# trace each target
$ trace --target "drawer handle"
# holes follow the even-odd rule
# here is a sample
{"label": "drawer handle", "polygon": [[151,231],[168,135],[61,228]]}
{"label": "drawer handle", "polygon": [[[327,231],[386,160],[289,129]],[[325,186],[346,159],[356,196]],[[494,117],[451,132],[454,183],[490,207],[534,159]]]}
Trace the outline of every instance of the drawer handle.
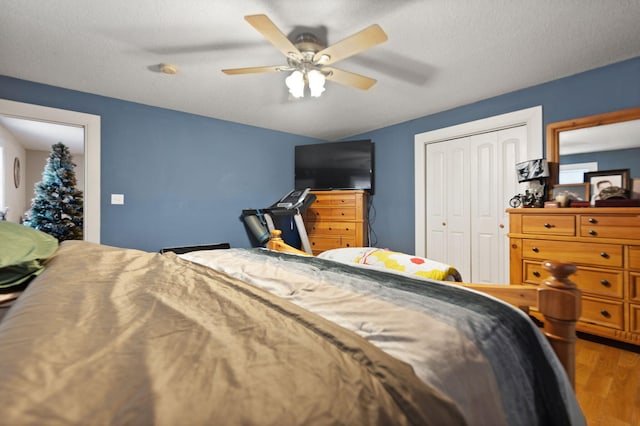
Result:
{"label": "drawer handle", "polygon": [[593,224],[597,223],[597,220],[594,218],[590,218],[589,217],[588,222]]}
{"label": "drawer handle", "polygon": [[341,212],[341,215],[343,216],[346,214],[343,212]]}
{"label": "drawer handle", "polygon": [[332,229],[332,227],[330,227],[327,229],[331,231]]}
{"label": "drawer handle", "polygon": [[609,281],[605,279],[603,279],[600,281],[601,285],[602,285],[606,287],[610,287],[611,285]]}
{"label": "drawer handle", "polygon": [[538,278],[541,276],[540,272],[536,271],[535,272],[534,270],[533,275]]}
{"label": "drawer handle", "polygon": [[606,259],[608,259],[610,257],[609,254],[605,252],[601,252],[600,255],[602,257]]}
{"label": "drawer handle", "polygon": [[607,318],[611,318],[611,314],[606,310],[601,310],[600,313],[603,317]]}
{"label": "drawer handle", "polygon": [[350,230],[347,226],[347,228],[345,228],[345,231],[349,231]]}
{"label": "drawer handle", "polygon": [[532,251],[536,253],[540,252],[539,251],[539,248],[537,247],[532,247]]}
{"label": "drawer handle", "polygon": [[543,226],[546,228],[548,228],[548,229],[553,227],[553,225],[549,223],[545,223]]}
{"label": "drawer handle", "polygon": [[346,247],[350,247],[350,244],[348,243],[347,242]]}
{"label": "drawer handle", "polygon": [[592,229],[588,231],[588,233],[593,236],[596,236],[597,235],[597,231],[596,231]]}

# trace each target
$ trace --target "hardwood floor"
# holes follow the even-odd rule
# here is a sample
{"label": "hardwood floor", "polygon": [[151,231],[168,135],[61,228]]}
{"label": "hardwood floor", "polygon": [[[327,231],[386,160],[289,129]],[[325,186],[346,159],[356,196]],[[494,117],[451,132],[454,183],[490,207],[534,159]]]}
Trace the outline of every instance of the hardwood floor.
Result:
{"label": "hardwood floor", "polygon": [[589,426],[635,426],[640,425],[640,347],[609,342],[601,343],[599,339],[584,335],[580,335],[576,349],[576,394]]}

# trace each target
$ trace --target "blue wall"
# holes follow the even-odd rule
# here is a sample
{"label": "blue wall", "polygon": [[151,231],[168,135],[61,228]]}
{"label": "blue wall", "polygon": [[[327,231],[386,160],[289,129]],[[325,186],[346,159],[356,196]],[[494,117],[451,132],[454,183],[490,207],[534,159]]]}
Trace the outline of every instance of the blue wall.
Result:
{"label": "blue wall", "polygon": [[[0,98],[96,114],[102,116],[102,241],[106,244],[155,250],[163,246],[228,240],[235,247],[248,247],[249,241],[238,218],[242,209],[269,205],[292,187],[293,145],[317,141],[308,138],[62,89],[0,76]],[[621,109],[640,106],[640,57],[630,60],[403,123],[355,136],[348,139],[372,139],[376,144],[376,191],[373,201],[375,210],[373,227],[376,245],[410,253],[414,251],[414,138],[415,134],[543,104],[543,124]],[[110,193],[124,193],[126,203],[123,207],[109,205]]]}
{"label": "blue wall", "polygon": [[[124,101],[0,76],[0,98],[101,115],[101,242],[105,244],[154,251],[167,246],[227,241],[234,247],[249,247],[251,243],[239,218],[243,209],[268,207],[293,187],[294,145],[320,142],[314,139]],[[110,205],[110,193],[125,194],[125,205]]]}
{"label": "blue wall", "polygon": [[[598,162],[598,170],[606,170],[629,169],[629,178],[640,178],[640,148],[634,149],[627,149],[578,154],[562,156],[560,158],[560,164],[565,165],[579,163],[594,162]],[[640,134],[637,139],[640,140]]]}
{"label": "blue wall", "polygon": [[376,144],[376,191],[373,201],[375,212],[375,221],[372,226],[377,238],[376,246],[412,253],[415,249],[414,226],[414,135],[420,133],[535,106],[542,105],[544,127],[549,123],[622,109],[640,106],[640,57],[518,91],[378,130],[357,135],[349,139],[372,139]]}

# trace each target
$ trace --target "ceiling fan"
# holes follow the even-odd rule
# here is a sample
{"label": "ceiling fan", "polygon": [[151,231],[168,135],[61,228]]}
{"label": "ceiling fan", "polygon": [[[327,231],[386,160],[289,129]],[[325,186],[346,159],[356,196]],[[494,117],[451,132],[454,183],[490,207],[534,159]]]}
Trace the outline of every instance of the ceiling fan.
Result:
{"label": "ceiling fan", "polygon": [[319,97],[324,91],[325,80],[330,80],[343,85],[357,88],[363,90],[368,90],[375,84],[376,80],[362,75],[342,70],[329,65],[364,51],[387,40],[387,35],[378,24],[372,25],[357,33],[330,46],[323,46],[315,35],[307,32],[299,34],[294,41],[290,41],[278,27],[264,14],[245,16],[245,20],[258,31],[286,57],[288,65],[267,66],[226,69],[222,69],[223,73],[230,75],[272,72],[292,72],[285,81],[291,95],[296,98],[304,97],[305,84],[309,87],[311,97]]}

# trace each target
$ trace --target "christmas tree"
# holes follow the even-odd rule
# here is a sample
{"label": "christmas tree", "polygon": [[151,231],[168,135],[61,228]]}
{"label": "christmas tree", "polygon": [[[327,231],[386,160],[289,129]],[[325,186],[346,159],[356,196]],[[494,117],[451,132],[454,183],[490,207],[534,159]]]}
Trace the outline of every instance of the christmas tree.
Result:
{"label": "christmas tree", "polygon": [[31,208],[27,214],[24,224],[53,236],[61,242],[65,240],[77,240],[83,238],[83,193],[76,188],[77,182],[74,169],[75,165],[69,150],[62,142],[52,145],[52,151],[43,172],[42,181],[35,184],[35,197],[32,201]]}

